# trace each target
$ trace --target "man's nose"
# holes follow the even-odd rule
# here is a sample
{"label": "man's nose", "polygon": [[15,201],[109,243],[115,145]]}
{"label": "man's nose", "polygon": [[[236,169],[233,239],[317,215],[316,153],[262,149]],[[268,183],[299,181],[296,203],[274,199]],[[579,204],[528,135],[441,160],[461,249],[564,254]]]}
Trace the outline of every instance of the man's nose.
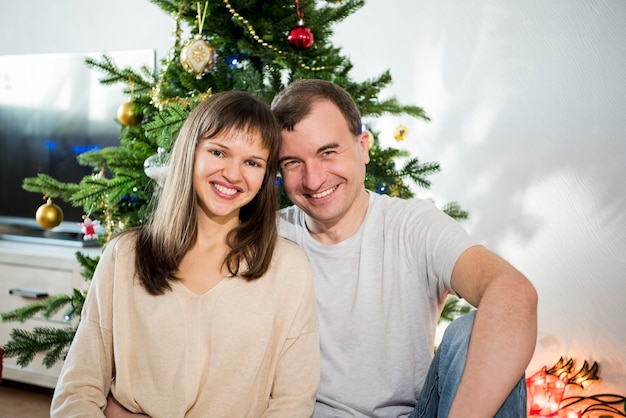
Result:
{"label": "man's nose", "polygon": [[313,163],[310,162],[305,165],[305,168],[303,174],[303,185],[309,190],[314,191],[319,189],[323,184],[325,180],[326,176],[322,163],[313,162]]}

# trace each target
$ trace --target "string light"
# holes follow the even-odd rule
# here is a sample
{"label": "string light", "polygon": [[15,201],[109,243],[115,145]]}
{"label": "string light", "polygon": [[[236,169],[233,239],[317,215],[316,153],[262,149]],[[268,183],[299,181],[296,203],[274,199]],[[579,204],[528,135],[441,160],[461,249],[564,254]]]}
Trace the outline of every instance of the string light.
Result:
{"label": "string light", "polygon": [[596,361],[590,366],[586,359],[580,369],[576,371],[574,360],[561,357],[555,365],[549,369],[545,366],[533,375],[526,379],[529,401],[529,417],[545,417],[552,416],[581,418],[591,415],[599,411],[608,412],[615,416],[626,417],[625,407],[626,403],[626,397],[614,394],[600,394],[589,396],[564,396],[568,385],[578,386],[579,390],[584,390],[591,384],[599,380],[599,366]]}

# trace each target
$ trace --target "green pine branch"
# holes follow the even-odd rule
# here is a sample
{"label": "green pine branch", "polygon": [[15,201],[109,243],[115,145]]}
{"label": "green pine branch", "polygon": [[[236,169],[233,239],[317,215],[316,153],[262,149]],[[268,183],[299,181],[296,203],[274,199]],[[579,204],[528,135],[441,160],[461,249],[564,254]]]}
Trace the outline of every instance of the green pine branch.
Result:
{"label": "green pine branch", "polygon": [[61,182],[46,174],[42,173],[38,173],[36,177],[25,178],[22,185],[23,189],[30,192],[40,193],[41,194],[53,198],[59,198],[65,201],[69,201],[72,195],[80,189],[80,186],[74,183]]}
{"label": "green pine branch", "polygon": [[155,76],[152,69],[142,65],[139,71],[130,67],[124,68],[119,68],[115,63],[112,57],[105,53],[98,59],[90,57],[86,57],[84,61],[87,66],[103,73],[105,75],[98,81],[104,85],[112,85],[122,83],[129,85],[130,89],[126,92],[130,93],[131,88],[135,94],[147,93],[151,90],[155,82]]}
{"label": "green pine branch", "polygon": [[318,9],[319,11],[319,20],[323,22],[330,22],[339,23],[352,14],[363,7],[365,4],[365,0],[344,0],[340,2],[335,2],[338,4],[324,6]]}
{"label": "green pine branch", "polygon": [[16,363],[21,367],[25,367],[29,365],[38,353],[45,353],[42,363],[45,367],[49,368],[59,361],[63,359],[74,337],[76,331],[75,327],[58,328],[48,327],[37,327],[30,331],[19,329],[13,329],[10,335],[11,340],[3,346],[4,354],[7,358],[12,357],[17,357]]}
{"label": "green pine branch", "polygon": [[449,322],[453,321],[457,317],[468,313],[471,311],[472,307],[462,300],[461,300],[455,296],[449,295],[446,300],[444,307],[440,316],[439,323],[445,322]]}
{"label": "green pine branch", "polygon": [[18,308],[12,311],[0,314],[3,322],[15,321],[24,322],[40,313],[43,318],[48,319],[73,300],[70,295],[60,294],[51,296],[43,300],[32,303]]}
{"label": "green pine branch", "polygon": [[156,114],[153,120],[145,123],[144,128],[146,136],[154,141],[159,147],[170,150],[177,134],[187,117],[189,110],[184,108],[180,104],[176,103],[168,106]]}
{"label": "green pine branch", "polygon": [[100,256],[91,257],[80,252],[78,250],[75,254],[77,260],[83,269],[81,273],[85,280],[89,282],[92,280],[95,270],[100,259]]}
{"label": "green pine branch", "polygon": [[421,163],[417,157],[415,157],[408,160],[398,174],[400,176],[404,178],[408,178],[420,187],[428,190],[431,186],[431,182],[427,177],[440,171],[440,165],[436,162],[431,162]]}
{"label": "green pine branch", "polygon": [[469,213],[461,208],[461,206],[456,202],[450,202],[442,207],[442,211],[447,214],[451,217],[458,220],[464,220],[469,217]]}
{"label": "green pine branch", "polygon": [[86,208],[96,207],[100,207],[100,203],[104,202],[114,206],[121,201],[124,196],[131,192],[137,181],[138,177],[144,175],[135,171],[134,173],[124,174],[119,173],[115,177],[110,179],[102,177],[86,177],[81,180],[79,189],[70,197],[70,202],[77,206],[82,206]]}
{"label": "green pine branch", "polygon": [[387,70],[379,76],[361,83],[349,82],[345,88],[350,92],[361,111],[363,116],[375,117],[376,116],[405,114],[422,120],[428,122],[430,119],[422,107],[411,105],[401,105],[396,98],[390,98],[380,101],[379,96],[383,90],[391,85],[392,81],[391,72]]}

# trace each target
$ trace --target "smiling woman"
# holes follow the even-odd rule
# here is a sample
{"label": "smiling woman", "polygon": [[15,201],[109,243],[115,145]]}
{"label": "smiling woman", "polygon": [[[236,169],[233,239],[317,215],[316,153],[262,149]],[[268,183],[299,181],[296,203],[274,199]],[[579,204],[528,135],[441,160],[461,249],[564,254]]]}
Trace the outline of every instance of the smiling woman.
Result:
{"label": "smiling woman", "polygon": [[[279,202],[275,185],[280,131],[268,105],[248,93],[232,91],[214,94],[196,107],[187,118],[172,148],[167,178],[156,199],[151,218],[145,226],[123,232],[108,243],[94,275],[79,326],[60,375],[51,409],[53,418],[79,413],[100,416],[105,413],[147,414],[151,417],[192,416],[270,416],[274,410],[295,417],[311,416],[319,379],[319,344],[317,310],[308,260],[299,246],[277,236],[275,215]],[[181,383],[172,390],[171,381]]]}
{"label": "smiling woman", "polygon": [[238,222],[239,208],[251,201],[260,189],[264,178],[269,152],[263,145],[260,133],[256,132],[245,132],[235,128],[211,138],[201,138],[195,156],[194,181],[194,187],[201,208],[209,220],[225,222],[224,217],[232,217]]}

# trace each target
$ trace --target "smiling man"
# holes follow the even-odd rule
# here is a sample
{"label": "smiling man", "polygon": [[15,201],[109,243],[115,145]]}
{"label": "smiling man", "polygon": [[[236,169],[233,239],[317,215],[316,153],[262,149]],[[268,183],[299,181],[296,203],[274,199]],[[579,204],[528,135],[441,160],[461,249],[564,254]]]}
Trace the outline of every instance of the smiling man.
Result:
{"label": "smiling man", "polygon": [[[393,198],[369,192],[364,188],[365,166],[369,161],[367,133],[362,131],[361,115],[349,94],[335,84],[321,80],[301,80],[293,83],[275,98],[272,108],[281,126],[283,141],[279,160],[285,189],[294,206],[283,209],[279,216],[279,234],[298,243],[306,252],[312,264],[320,319],[322,372],[314,417],[526,417],[524,372],[534,352],[537,322],[536,312],[537,296],[534,287],[517,269],[470,237],[460,225],[426,200]],[[433,360],[434,336],[438,318],[448,293],[457,295],[478,309],[449,326]]]}

